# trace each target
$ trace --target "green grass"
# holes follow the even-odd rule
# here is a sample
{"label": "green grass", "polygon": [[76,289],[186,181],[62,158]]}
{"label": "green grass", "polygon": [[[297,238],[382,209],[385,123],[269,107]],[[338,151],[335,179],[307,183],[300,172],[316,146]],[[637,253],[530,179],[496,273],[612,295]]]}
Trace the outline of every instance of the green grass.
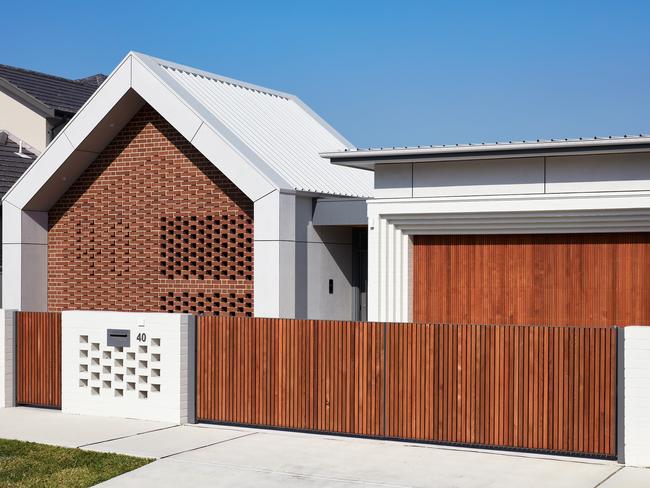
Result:
{"label": "green grass", "polygon": [[91,486],[142,466],[153,460],[115,454],[94,452],[20,441],[0,439],[0,487],[64,487],[78,488]]}

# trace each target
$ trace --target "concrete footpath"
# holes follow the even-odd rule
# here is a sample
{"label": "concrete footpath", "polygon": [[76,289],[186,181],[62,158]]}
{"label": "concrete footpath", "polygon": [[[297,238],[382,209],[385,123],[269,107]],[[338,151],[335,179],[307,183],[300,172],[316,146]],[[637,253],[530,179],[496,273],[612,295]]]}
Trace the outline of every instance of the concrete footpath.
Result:
{"label": "concrete footpath", "polygon": [[23,408],[0,409],[0,438],[18,439],[97,451],[120,453],[158,459],[151,464],[98,485],[109,487],[175,487],[181,486],[242,487],[500,487],[642,488],[650,487],[650,470],[620,466],[616,462],[454,448],[406,443],[207,425],[180,426],[144,421],[67,415],[57,411]]}

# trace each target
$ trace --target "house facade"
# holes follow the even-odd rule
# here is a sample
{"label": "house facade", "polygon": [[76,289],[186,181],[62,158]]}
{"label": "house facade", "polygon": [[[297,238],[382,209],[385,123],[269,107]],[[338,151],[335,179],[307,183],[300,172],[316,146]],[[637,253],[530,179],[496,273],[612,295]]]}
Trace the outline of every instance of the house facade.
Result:
{"label": "house facade", "polygon": [[323,155],[335,164],[374,171],[375,185],[374,198],[368,201],[369,240],[368,311],[369,320],[465,324],[570,325],[650,325],[650,220],[650,136],[588,139],[350,151]]}
{"label": "house facade", "polygon": [[365,200],[372,192],[372,176],[366,171],[329,165],[318,153],[333,148],[353,147],[295,96],[270,90],[137,53],[129,54],[4,198],[4,307],[23,310],[99,310],[203,313],[223,315],[353,319],[359,314],[358,240],[365,223]]}

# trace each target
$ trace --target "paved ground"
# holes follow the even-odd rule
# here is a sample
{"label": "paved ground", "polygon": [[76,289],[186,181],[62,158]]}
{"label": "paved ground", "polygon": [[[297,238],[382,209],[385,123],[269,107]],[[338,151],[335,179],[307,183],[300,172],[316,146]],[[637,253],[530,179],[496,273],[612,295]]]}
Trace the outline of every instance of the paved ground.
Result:
{"label": "paved ground", "polygon": [[650,487],[650,470],[620,466],[613,462],[447,448],[416,444],[202,425],[180,426],[143,421],[66,415],[56,411],[20,408],[0,410],[0,437],[33,441],[100,451],[114,452],[158,458],[156,462],[102,484],[107,487],[175,487],[181,486],[296,487],[501,487],[642,488]]}

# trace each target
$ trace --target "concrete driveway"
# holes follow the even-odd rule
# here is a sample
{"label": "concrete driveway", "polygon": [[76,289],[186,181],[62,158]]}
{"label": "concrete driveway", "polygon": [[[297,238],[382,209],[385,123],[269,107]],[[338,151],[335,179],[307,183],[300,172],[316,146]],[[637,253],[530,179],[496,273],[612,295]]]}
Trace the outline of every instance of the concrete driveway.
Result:
{"label": "concrete driveway", "polygon": [[99,485],[109,487],[175,487],[181,486],[244,487],[472,487],[564,487],[581,488],[650,487],[650,470],[620,466],[614,462],[441,447],[405,443],[206,425],[178,426],[133,420],[113,419],[67,415],[54,411],[20,408],[0,410],[0,437],[35,441],[93,450],[159,458],[155,462]]}

